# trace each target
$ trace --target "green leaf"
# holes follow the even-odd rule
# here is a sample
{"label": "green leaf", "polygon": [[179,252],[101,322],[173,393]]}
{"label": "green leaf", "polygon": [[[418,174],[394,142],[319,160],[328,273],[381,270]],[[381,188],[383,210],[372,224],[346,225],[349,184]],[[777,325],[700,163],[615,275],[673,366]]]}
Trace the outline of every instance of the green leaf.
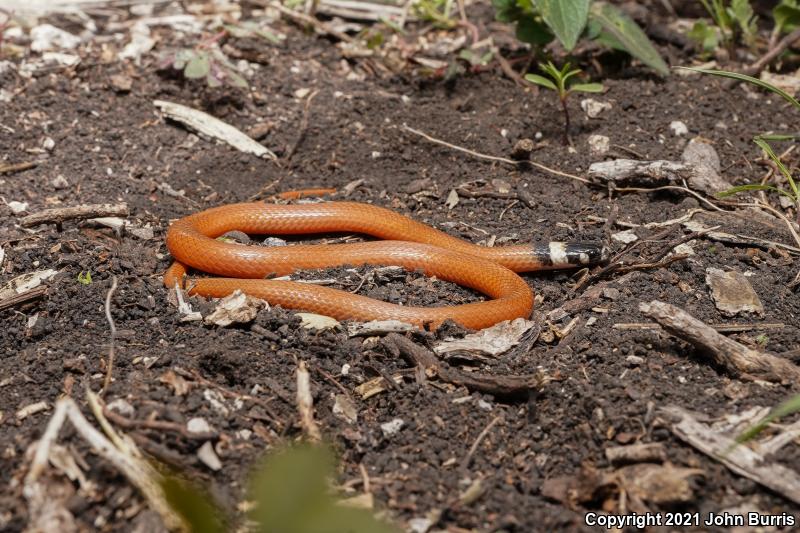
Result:
{"label": "green leaf", "polygon": [[753,139],[755,143],[764,150],[768,157],[774,162],[789,184],[795,196],[788,195],[796,202],[798,198],[798,189],[791,174],[779,157],[774,152],[772,148],[764,138],[757,136]]}
{"label": "green leaf", "polygon": [[617,8],[609,4],[601,3],[594,3],[590,15],[602,25],[603,29],[614,37],[627,52],[661,74],[668,75],[670,70],[650,41],[639,26],[629,17]]}
{"label": "green leaf", "polygon": [[591,93],[599,93],[604,90],[604,86],[599,83],[582,83],[578,84],[575,84],[569,87],[569,91],[573,91]]}
{"label": "green leaf", "polygon": [[707,53],[712,52],[719,46],[719,36],[716,28],[709,26],[702,20],[698,20],[687,34],[690,39],[700,44],[703,51]]}
{"label": "green leaf", "polygon": [[334,463],[333,456],[329,449],[317,446],[298,445],[271,455],[257,472],[252,482],[249,497],[256,502],[256,507],[249,515],[258,525],[256,531],[263,532],[298,533],[322,533],[337,532],[360,533],[397,533],[394,528],[375,519],[368,510],[346,507],[338,504],[328,488],[328,479],[334,475]]}
{"label": "green leaf", "polygon": [[520,13],[515,0],[492,0],[492,4],[494,8],[496,20],[507,23],[516,22]]}
{"label": "green leaf", "polygon": [[557,91],[557,87],[551,80],[544,77],[540,75],[534,74],[526,74],[525,77],[526,80],[541,86],[543,86],[554,91]]}
{"label": "green leaf", "polygon": [[554,36],[546,25],[536,19],[531,15],[523,15],[523,18],[519,19],[516,28],[516,36],[519,40],[535,46],[544,46],[553,40]]}
{"label": "green leaf", "polygon": [[185,77],[191,79],[204,77],[210,72],[210,60],[208,54],[201,52],[197,52],[187,63],[183,72]]}
{"label": "green leaf", "polygon": [[793,31],[796,27],[800,26],[800,6],[798,6],[797,2],[790,0],[785,0],[773,9],[773,15],[776,27],[782,32],[788,32]]}
{"label": "green leaf", "polygon": [[731,0],[731,4],[728,11],[732,19],[736,21],[739,26],[745,41],[749,45],[753,45],[755,38],[756,26],[757,18],[748,0]]}
{"label": "green leaf", "polygon": [[219,518],[222,514],[221,510],[216,507],[208,496],[195,487],[180,480],[177,476],[172,475],[164,478],[160,484],[171,509],[180,515],[189,526],[192,533],[223,533],[225,530],[219,522]]}
{"label": "green leaf", "polygon": [[756,436],[771,423],[778,419],[800,411],[800,395],[796,395],[787,400],[775,408],[765,417],[755,425],[748,429],[737,437],[736,441],[741,444],[750,440]]}
{"label": "green leaf", "polygon": [[772,191],[793,198],[787,191],[765,184],[746,184],[744,185],[736,186],[716,194],[717,197],[722,198],[734,195],[742,192],[753,191]]}
{"label": "green leaf", "polygon": [[579,37],[586,25],[588,17],[590,0],[535,0],[535,5],[545,22],[567,51],[571,51],[575,46]]}
{"label": "green leaf", "polygon": [[679,66],[675,68],[693,71],[716,76],[734,79],[747,82],[756,85],[779,95],[798,109],[800,109],[800,103],[793,96],[774,85],[762,80],[747,75],[734,72],[700,68],[698,67],[687,67]]}

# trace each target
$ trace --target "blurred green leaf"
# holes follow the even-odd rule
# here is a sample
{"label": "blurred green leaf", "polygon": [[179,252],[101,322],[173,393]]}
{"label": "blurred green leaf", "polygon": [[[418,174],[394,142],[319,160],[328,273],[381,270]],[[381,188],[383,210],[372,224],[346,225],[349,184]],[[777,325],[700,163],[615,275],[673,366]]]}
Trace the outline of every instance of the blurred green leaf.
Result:
{"label": "blurred green leaf", "polygon": [[224,533],[225,530],[220,522],[223,512],[213,504],[210,498],[198,489],[180,480],[175,475],[164,477],[161,485],[170,507],[183,518],[190,528],[191,533]]}
{"label": "blurred green leaf", "polygon": [[800,7],[796,0],[783,0],[780,4],[773,9],[773,15],[776,27],[782,32],[791,32],[800,25]]}
{"label": "blurred green leaf", "polygon": [[535,0],[534,4],[545,22],[556,36],[567,51],[571,51],[575,46],[586,25],[589,11],[590,0]]}
{"label": "blurred green leaf", "polygon": [[554,36],[546,25],[535,18],[531,15],[524,15],[517,23],[515,32],[517,39],[535,46],[543,46],[551,42],[554,38]]}
{"label": "blurred green leaf", "polygon": [[765,184],[746,184],[733,187],[722,192],[716,193],[716,197],[723,198],[743,192],[752,191],[771,191],[791,197],[791,196],[787,191]]}
{"label": "blurred green leaf", "polygon": [[790,398],[781,404],[774,408],[771,412],[755,425],[745,431],[737,437],[736,442],[741,444],[753,439],[770,424],[778,419],[795,413],[800,411],[800,394]]}
{"label": "blurred green leaf", "polygon": [[304,444],[285,449],[270,455],[256,473],[250,487],[250,498],[256,502],[256,507],[249,515],[259,526],[259,531],[267,533],[398,533],[394,528],[377,520],[370,511],[340,506],[329,492],[327,479],[334,475],[334,459],[330,449]]}
{"label": "blurred green leaf", "polygon": [[709,53],[717,49],[719,45],[719,38],[717,29],[706,24],[706,22],[698,19],[687,34],[688,37],[699,44],[704,52]]}
{"label": "blurred green leaf", "polygon": [[646,65],[663,75],[669,75],[669,69],[658,52],[638,25],[629,17],[613,5],[597,2],[592,5],[591,16],[602,26],[604,31],[608,33],[630,54],[641,61]]}
{"label": "blurred green leaf", "polygon": [[196,52],[187,63],[183,72],[185,77],[191,79],[206,77],[210,70],[210,59],[207,53],[203,52]]}

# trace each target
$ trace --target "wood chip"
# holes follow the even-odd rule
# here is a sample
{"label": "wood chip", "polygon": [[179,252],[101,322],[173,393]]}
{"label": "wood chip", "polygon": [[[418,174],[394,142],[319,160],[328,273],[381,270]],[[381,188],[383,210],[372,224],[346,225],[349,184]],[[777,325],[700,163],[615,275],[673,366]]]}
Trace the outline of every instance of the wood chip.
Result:
{"label": "wood chip", "polygon": [[206,113],[180,104],[155,99],[154,105],[160,109],[167,117],[183,124],[195,131],[226,143],[240,151],[276,161],[278,157],[271,151],[236,128]]}
{"label": "wood chip", "polygon": [[740,313],[754,313],[760,315],[764,315],[764,307],[749,281],[743,274],[737,271],[724,271],[720,269],[708,267],[706,271],[706,284],[711,288],[711,295],[716,307],[726,316],[734,316]]}

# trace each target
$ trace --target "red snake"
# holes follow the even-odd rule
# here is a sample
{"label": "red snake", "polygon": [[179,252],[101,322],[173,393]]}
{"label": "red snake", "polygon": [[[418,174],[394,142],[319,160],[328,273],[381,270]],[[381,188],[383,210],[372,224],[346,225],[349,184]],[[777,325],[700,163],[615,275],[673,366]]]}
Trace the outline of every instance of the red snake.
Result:
{"label": "red snake", "polygon": [[[449,318],[470,329],[482,329],[504,320],[530,316],[533,305],[533,293],[527,283],[515,273],[590,265],[604,260],[606,252],[601,245],[589,243],[556,243],[491,247],[474,245],[384,208],[353,202],[327,202],[308,204],[282,205],[254,202],[227,205],[206,210],[178,220],[171,225],[166,236],[167,246],[175,261],[165,274],[164,283],[169,288],[186,288],[188,294],[223,298],[238,289],[280,307],[310,311],[343,320],[361,321],[394,319],[425,327],[436,328]],[[326,287],[299,282],[265,279],[290,274],[297,270],[364,264],[400,266],[471,288],[487,296],[490,300],[446,307],[425,308],[396,305]],[[251,246],[220,241],[217,237],[236,230],[250,234],[309,234],[335,232],[352,232],[370,235],[383,240],[346,244],[278,246]],[[187,267],[226,277],[186,279]],[[282,197],[300,197],[294,193]]]}

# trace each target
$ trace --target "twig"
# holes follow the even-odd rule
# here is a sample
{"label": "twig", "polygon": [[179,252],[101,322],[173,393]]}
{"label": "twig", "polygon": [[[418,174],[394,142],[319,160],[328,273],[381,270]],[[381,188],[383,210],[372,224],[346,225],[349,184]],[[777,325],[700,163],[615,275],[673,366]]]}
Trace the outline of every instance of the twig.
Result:
{"label": "twig", "polygon": [[796,471],[785,466],[776,461],[771,461],[763,454],[745,445],[737,445],[736,440],[731,436],[716,429],[713,425],[700,422],[698,416],[678,406],[667,406],[660,409],[660,414],[670,422],[670,430],[681,439],[705,454],[721,463],[734,472],[769,488],[796,503],[800,503],[800,477]]}
{"label": "twig", "polygon": [[[755,62],[749,66],[743,69],[742,73],[753,76],[759,73],[790,46],[800,39],[800,28],[796,28],[777,43],[765,54]],[[733,80],[726,80],[726,85],[732,85]]]}
{"label": "twig", "polygon": [[647,270],[665,267],[674,262],[681,261],[686,259],[690,256],[687,254],[678,254],[657,262],[645,262],[628,265],[621,265],[616,271],[621,273],[642,270]]}
{"label": "twig", "polygon": [[471,461],[478,447],[482,441],[489,433],[493,427],[503,420],[503,414],[501,413],[489,422],[489,423],[479,434],[471,446],[467,454],[462,461],[460,467],[463,469],[468,468]]}
{"label": "twig", "polygon": [[680,190],[693,196],[703,203],[704,203],[716,211],[725,212],[725,210],[714,204],[698,193],[686,187],[673,185],[666,185],[653,188],[627,187],[613,188],[614,191],[621,192],[640,192],[649,193],[664,190]]}
{"label": "twig", "polygon": [[321,439],[321,434],[318,425],[314,419],[313,406],[313,398],[310,389],[310,376],[305,362],[301,360],[298,365],[296,375],[297,397],[297,406],[300,417],[300,423],[307,437],[313,442],[319,442]]}
{"label": "twig", "polygon": [[[749,331],[757,331],[782,329],[787,326],[782,323],[763,323],[761,324],[756,323],[752,324],[708,324],[708,326],[721,333],[735,333]],[[621,330],[645,330],[658,329],[662,328],[659,324],[651,322],[642,322],[638,323],[617,323],[612,325],[612,329]],[[782,354],[782,358],[786,358],[786,354]]]}
{"label": "twig", "polygon": [[167,431],[178,433],[187,439],[204,441],[215,439],[219,436],[216,432],[190,432],[185,425],[162,420],[141,420],[128,418],[113,411],[104,406],[102,409],[102,414],[115,424],[125,429],[135,429],[139,428],[155,430],[160,432]]}
{"label": "twig", "polygon": [[0,165],[0,174],[12,173],[17,172],[23,171],[37,166],[39,162],[33,161],[27,162],[14,164]]}
{"label": "twig", "polygon": [[35,288],[13,296],[0,300],[0,310],[16,306],[17,305],[38,299],[45,295],[47,291],[47,287],[43,286],[40,286]]}
{"label": "twig", "polygon": [[127,204],[87,204],[73,207],[48,209],[23,217],[20,221],[21,227],[30,227],[42,224],[49,223],[61,224],[68,220],[74,220],[115,216],[128,216],[129,212]]}
{"label": "twig", "polygon": [[110,386],[112,378],[115,355],[115,348],[117,332],[111,311],[111,302],[114,294],[118,286],[118,281],[116,276],[112,276],[112,284],[106,295],[104,308],[107,321],[109,325],[110,333],[110,342],[107,365],[106,373],[102,389],[99,393],[101,397],[105,394]]}
{"label": "twig", "polygon": [[495,46],[492,50],[494,57],[496,57],[501,69],[505,75],[513,81],[517,86],[525,88],[529,88],[530,84],[526,83],[522,77],[515,71],[511,65],[500,52],[499,48]]}
{"label": "twig", "polygon": [[426,348],[418,345],[409,339],[395,333],[390,333],[379,342],[390,353],[395,356],[402,356],[415,366],[420,365],[429,373],[434,373],[443,381],[459,386],[464,386],[469,390],[506,397],[523,395],[538,389],[549,380],[542,374],[497,376],[477,373],[467,373],[453,368],[445,362],[438,360],[432,352]]}
{"label": "twig", "polygon": [[484,154],[462,147],[447,142],[433,137],[421,131],[412,128],[404,124],[401,126],[404,130],[422,137],[429,141],[472,156],[478,158],[487,160],[500,162],[515,166],[528,164],[546,172],[559,176],[568,178],[589,184],[594,184],[589,180],[579,176],[563,172],[546,166],[533,161],[516,161],[511,159]]}
{"label": "twig", "polygon": [[256,0],[247,0],[251,3],[265,7],[270,7],[275,9],[294,22],[311,26],[316,29],[319,33],[331,36],[341,41],[349,43],[355,42],[355,39],[343,32],[337,30],[324,23],[312,16],[291,9],[284,6],[279,2],[274,1]]}
{"label": "twig", "polygon": [[319,92],[319,90],[315,90],[307,96],[304,107],[303,115],[299,129],[298,135],[295,141],[291,146],[284,157],[285,161],[289,161],[292,157],[304,139],[309,125],[310,111],[312,101]]}
{"label": "twig", "polygon": [[702,351],[710,355],[714,362],[718,364],[739,378],[748,379],[760,379],[777,382],[785,381],[795,383],[800,377],[800,367],[784,359],[748,348],[741,344],[724,336],[711,327],[682,310],[672,305],[655,300],[648,303],[641,303],[638,309],[657,322],[668,332],[692,344]]}
{"label": "twig", "polygon": [[91,445],[95,452],[121,471],[130,482],[137,487],[147,500],[154,511],[158,513],[167,528],[173,530],[186,530],[186,525],[181,517],[174,512],[168,503],[160,484],[161,477],[149,463],[125,453],[118,448],[86,419],[73,399],[69,397],[62,397],[56,403],[54,413],[49,422],[42,437],[36,446],[31,466],[25,478],[23,492],[30,505],[42,498],[46,490],[43,484],[39,482],[39,478],[47,466],[50,450],[57,437],[59,431],[67,419],[71,422],[77,433]]}

